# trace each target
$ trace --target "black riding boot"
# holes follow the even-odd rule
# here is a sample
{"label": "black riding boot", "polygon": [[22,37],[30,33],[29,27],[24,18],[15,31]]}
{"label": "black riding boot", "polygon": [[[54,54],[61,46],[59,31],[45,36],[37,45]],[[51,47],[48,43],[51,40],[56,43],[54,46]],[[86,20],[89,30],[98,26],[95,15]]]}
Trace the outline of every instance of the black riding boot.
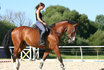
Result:
{"label": "black riding boot", "polygon": [[41,34],[40,37],[39,42],[39,46],[45,46],[45,39],[44,35]]}

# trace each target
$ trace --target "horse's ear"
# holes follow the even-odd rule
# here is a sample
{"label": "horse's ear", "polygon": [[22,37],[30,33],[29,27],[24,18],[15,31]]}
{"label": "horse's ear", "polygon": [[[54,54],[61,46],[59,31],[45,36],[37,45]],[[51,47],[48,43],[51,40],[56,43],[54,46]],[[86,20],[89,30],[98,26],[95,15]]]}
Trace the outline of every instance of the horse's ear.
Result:
{"label": "horse's ear", "polygon": [[79,25],[79,23],[76,23],[75,26]]}

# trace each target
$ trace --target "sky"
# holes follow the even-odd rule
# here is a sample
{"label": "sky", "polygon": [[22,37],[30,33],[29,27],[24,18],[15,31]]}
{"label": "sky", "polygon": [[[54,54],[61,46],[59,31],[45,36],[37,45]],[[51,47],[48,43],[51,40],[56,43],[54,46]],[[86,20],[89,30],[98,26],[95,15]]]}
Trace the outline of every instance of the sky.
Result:
{"label": "sky", "polygon": [[45,8],[44,10],[51,5],[59,5],[64,6],[70,9],[71,10],[75,10],[79,12],[81,14],[86,14],[90,20],[95,21],[96,16],[100,14],[103,14],[104,16],[104,0],[0,0],[0,4],[1,8],[0,13],[1,15],[5,15],[6,14],[6,10],[8,10],[16,12],[25,12],[26,16],[26,17],[30,18],[34,23],[35,21],[35,7],[39,2],[43,2],[45,4]]}

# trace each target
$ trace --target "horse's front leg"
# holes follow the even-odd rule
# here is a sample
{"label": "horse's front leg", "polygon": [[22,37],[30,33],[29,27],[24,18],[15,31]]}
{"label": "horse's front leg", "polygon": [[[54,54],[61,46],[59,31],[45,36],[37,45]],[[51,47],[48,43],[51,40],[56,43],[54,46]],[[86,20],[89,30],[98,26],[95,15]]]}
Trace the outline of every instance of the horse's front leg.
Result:
{"label": "horse's front leg", "polygon": [[58,58],[59,62],[60,60],[61,65],[60,65],[62,69],[63,70],[65,70],[63,60],[61,56],[59,57]]}
{"label": "horse's front leg", "polygon": [[40,66],[40,70],[42,69],[44,62],[46,58],[50,52],[52,50],[46,50],[44,53],[44,54],[41,60]]}
{"label": "horse's front leg", "polygon": [[62,70],[65,70],[63,60],[60,53],[58,46],[56,46],[56,48],[55,46],[53,50],[56,55],[58,59],[61,64],[60,67],[61,65]]}

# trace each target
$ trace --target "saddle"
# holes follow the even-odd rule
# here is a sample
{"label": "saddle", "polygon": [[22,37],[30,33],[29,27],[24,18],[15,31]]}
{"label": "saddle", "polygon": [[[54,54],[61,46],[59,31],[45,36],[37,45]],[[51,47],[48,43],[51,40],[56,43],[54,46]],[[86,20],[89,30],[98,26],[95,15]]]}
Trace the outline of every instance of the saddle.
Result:
{"label": "saddle", "polygon": [[[46,28],[46,31],[44,35],[46,37],[49,35],[50,31],[50,27],[48,26],[44,27]],[[40,30],[38,26],[34,24],[33,27],[34,28],[38,30],[38,31],[40,35],[42,31]]]}

